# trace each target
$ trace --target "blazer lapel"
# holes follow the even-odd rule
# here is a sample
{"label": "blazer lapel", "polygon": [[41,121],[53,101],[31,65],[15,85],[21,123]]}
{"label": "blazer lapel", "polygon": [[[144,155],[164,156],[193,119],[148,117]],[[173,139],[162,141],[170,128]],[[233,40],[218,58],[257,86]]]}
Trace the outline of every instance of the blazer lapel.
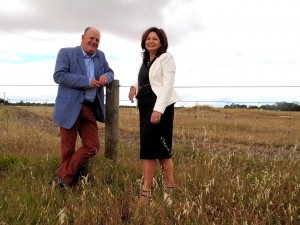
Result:
{"label": "blazer lapel", "polygon": [[94,69],[95,79],[99,80],[97,79],[99,79],[100,71],[99,72],[100,64],[100,55],[97,49],[98,54],[97,52],[97,54],[94,58]]}
{"label": "blazer lapel", "polygon": [[87,76],[87,72],[85,63],[83,55],[81,48],[82,47],[78,47],[77,56],[77,60],[81,70],[83,75]]}

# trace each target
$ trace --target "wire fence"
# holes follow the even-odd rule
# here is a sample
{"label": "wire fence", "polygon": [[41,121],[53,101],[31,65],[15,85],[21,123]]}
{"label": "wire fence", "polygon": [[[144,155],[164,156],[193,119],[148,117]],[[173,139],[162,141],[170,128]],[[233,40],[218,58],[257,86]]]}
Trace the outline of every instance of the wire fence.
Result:
{"label": "wire fence", "polygon": [[[179,90],[196,90],[188,97],[184,97],[181,101],[177,103],[177,106],[194,106],[206,104],[218,107],[222,107],[225,105],[234,104],[232,103],[238,104],[255,105],[259,106],[262,104],[275,104],[278,100],[264,100],[264,99],[255,101],[241,100],[232,99],[228,100],[224,100],[224,97],[220,96],[218,97],[214,97],[214,99],[218,98],[218,100],[208,100],[199,94],[200,90],[220,90],[225,89],[230,90],[239,89],[237,90],[256,89],[260,89],[259,93],[265,92],[269,92],[269,90],[276,90],[279,92],[286,89],[292,92],[296,89],[300,89],[300,86],[296,85],[198,85],[196,86],[176,86],[175,89]],[[18,84],[14,85],[10,84],[0,84],[0,89],[3,95],[3,99],[7,101],[12,103],[23,102],[27,102],[31,103],[34,102],[42,104],[54,104],[58,85],[56,84],[49,85],[45,84]],[[127,96],[130,86],[126,85],[119,85],[120,93],[120,105],[127,105],[132,106],[131,102],[128,100]],[[291,102],[298,102],[300,99],[292,99]]]}
{"label": "wire fence", "polygon": [[[259,106],[263,104],[274,104],[277,102],[267,101],[250,102],[244,101],[237,101],[233,102],[220,100],[214,101],[197,99],[193,100],[184,100],[176,104],[174,126],[174,144],[181,144],[193,150],[199,150],[209,148],[210,150],[223,151],[244,152],[251,151],[270,154],[275,151],[284,151],[287,155],[292,152],[299,152],[300,124],[300,112],[290,111],[272,111],[256,109],[213,107],[210,105],[214,105],[246,104]],[[131,137],[133,141],[137,140],[139,132],[138,110],[129,100],[121,96],[119,101],[120,107],[120,122],[119,127],[120,139],[127,139]],[[33,106],[30,104],[17,107],[19,109],[28,112],[36,114],[42,117],[51,119],[53,110],[54,98],[11,98],[7,91],[3,91],[4,100],[10,103],[22,102],[39,103],[39,105]],[[9,115],[8,107],[5,104],[0,107],[1,113],[0,124],[2,137],[8,137],[12,135],[19,126],[20,121]],[[28,88],[32,91],[34,88],[52,87],[56,89],[58,85],[12,85],[13,88],[19,87]],[[241,88],[242,86],[195,86],[191,87],[175,87],[178,88],[192,88],[196,89],[207,88]],[[260,88],[299,88],[300,86],[244,86],[245,89],[251,87]],[[26,117],[25,123],[31,126],[30,117]],[[120,88],[128,90],[129,86],[120,86]],[[190,105],[187,107],[182,107],[182,105]],[[33,116],[31,120],[36,120]],[[98,126],[104,126],[102,123]]]}

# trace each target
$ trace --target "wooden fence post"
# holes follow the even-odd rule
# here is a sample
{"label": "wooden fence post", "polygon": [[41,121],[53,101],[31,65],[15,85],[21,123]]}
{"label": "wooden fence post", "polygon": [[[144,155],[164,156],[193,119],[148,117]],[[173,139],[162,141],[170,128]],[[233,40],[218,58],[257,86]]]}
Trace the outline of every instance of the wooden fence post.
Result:
{"label": "wooden fence post", "polygon": [[109,159],[116,160],[117,160],[118,147],[119,135],[119,80],[114,80],[110,85],[106,87],[106,94],[105,115],[106,119],[105,124],[105,157]]}

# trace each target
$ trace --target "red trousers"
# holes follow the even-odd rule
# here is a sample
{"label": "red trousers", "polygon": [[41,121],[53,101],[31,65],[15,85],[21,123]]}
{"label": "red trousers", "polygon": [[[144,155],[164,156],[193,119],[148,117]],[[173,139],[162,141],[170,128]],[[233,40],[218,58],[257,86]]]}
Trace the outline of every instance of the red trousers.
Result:
{"label": "red trousers", "polygon": [[[73,180],[77,175],[80,168],[88,162],[91,157],[95,156],[99,149],[100,148],[99,143],[98,128],[97,124],[92,108],[93,107],[83,106],[79,115],[75,123],[72,128],[68,129],[60,127],[61,139],[61,162],[60,167],[56,170],[57,175],[63,179],[66,182],[71,185]],[[81,147],[75,150],[77,137],[77,132],[81,139],[82,143]]]}

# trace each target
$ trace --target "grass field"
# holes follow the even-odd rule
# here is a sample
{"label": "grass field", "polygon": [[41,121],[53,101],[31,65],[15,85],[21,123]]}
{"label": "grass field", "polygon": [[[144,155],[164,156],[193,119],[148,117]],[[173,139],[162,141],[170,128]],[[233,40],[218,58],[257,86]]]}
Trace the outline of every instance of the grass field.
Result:
{"label": "grass field", "polygon": [[120,109],[120,134],[118,154],[118,160],[114,162],[104,157],[104,125],[99,123],[99,132],[101,143],[101,150],[90,162],[88,176],[82,180],[78,189],[64,192],[51,187],[49,182],[59,163],[59,129],[51,122],[52,107],[16,107],[0,106],[0,225],[29,224],[74,224],[78,225],[89,224],[300,224],[300,161],[299,156],[300,112],[280,112],[234,109],[218,109],[205,106],[177,109],[175,111],[173,160],[175,164],[175,178],[179,189],[171,193],[169,200],[164,200],[163,179],[159,169],[153,187],[153,200],[150,206],[141,208],[136,204],[142,179],[138,148],[138,113],[136,109]]}

